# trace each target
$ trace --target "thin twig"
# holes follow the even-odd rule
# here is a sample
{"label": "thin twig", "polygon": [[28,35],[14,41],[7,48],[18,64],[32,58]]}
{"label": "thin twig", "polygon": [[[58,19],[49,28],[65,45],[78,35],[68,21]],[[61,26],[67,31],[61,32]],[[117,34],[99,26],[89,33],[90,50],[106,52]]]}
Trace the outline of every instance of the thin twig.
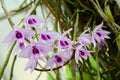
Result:
{"label": "thin twig", "polygon": [[42,73],[41,71],[35,80],[38,80],[40,77]]}
{"label": "thin twig", "polygon": [[53,10],[49,5],[46,0],[42,0],[43,4],[48,8],[57,21],[65,28],[64,25],[65,27],[65,23],[61,21],[58,17],[54,12]]}
{"label": "thin twig", "polygon": [[1,0],[1,4],[4,11],[4,12],[8,18],[8,20],[12,28],[14,28],[13,25],[14,27],[14,23],[11,18],[10,14],[7,9],[6,4],[5,6],[4,0]]}
{"label": "thin twig", "polygon": [[14,67],[16,59],[17,59],[17,55],[15,55],[12,63],[10,74],[10,79],[8,80],[12,80]]}
{"label": "thin twig", "polygon": [[96,13],[91,9],[82,3],[81,0],[77,0],[81,7],[85,8],[84,9],[89,11],[93,13],[94,14]]}
{"label": "thin twig", "polygon": [[6,67],[9,61],[11,54],[16,43],[16,41],[15,41],[12,46],[11,46],[9,50],[6,58],[5,61],[0,70],[0,80],[1,80],[2,77]]}

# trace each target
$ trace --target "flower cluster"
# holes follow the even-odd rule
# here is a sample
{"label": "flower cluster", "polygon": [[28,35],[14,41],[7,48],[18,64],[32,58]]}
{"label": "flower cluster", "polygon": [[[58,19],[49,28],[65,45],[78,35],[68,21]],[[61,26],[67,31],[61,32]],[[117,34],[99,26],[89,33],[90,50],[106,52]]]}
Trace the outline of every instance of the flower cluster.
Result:
{"label": "flower cluster", "polygon": [[[19,51],[21,52],[17,55],[20,57],[24,58],[28,58],[29,60],[25,68],[25,70],[29,69],[30,67],[33,71],[37,66],[37,65],[40,60],[46,63],[45,67],[48,68],[50,67],[51,71],[55,66],[63,66],[66,61],[70,60],[72,55],[74,54],[75,56],[75,60],[78,65],[79,58],[82,58],[86,60],[90,54],[90,52],[92,51],[88,50],[87,46],[89,46],[93,45],[93,47],[99,46],[100,47],[104,45],[105,43],[105,39],[110,37],[108,36],[111,33],[107,31],[102,29],[103,25],[103,23],[95,27],[95,28],[92,32],[92,34],[89,33],[90,30],[89,29],[82,32],[80,36],[78,37],[77,41],[73,42],[71,39],[66,36],[68,34],[73,30],[71,29],[70,29],[61,34],[57,32],[49,30],[46,29],[47,25],[49,21],[46,21],[46,22],[41,18],[40,18],[36,15],[31,15],[24,19],[24,28],[22,28],[17,25],[14,26],[14,28],[4,40],[4,42],[9,43],[9,45],[11,45],[13,41],[17,41],[17,43],[15,47],[15,51]],[[41,28],[39,27],[42,26],[41,30],[39,31],[37,31]],[[74,45],[78,44],[76,45],[78,46],[73,46],[73,43],[74,43]],[[75,51],[75,52],[73,51],[74,49]],[[34,31],[33,29],[34,27]]]}

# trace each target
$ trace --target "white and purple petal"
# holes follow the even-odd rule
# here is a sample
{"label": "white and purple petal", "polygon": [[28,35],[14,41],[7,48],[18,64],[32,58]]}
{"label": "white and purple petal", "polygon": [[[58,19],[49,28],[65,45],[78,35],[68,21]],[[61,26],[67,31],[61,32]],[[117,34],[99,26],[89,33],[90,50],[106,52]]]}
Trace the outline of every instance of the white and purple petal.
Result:
{"label": "white and purple petal", "polygon": [[40,25],[43,21],[43,19],[36,15],[31,15],[26,18],[24,23],[26,27],[36,27],[40,26]]}
{"label": "white and purple petal", "polygon": [[32,52],[31,54],[32,47],[30,46],[27,47],[21,50],[20,54],[19,52],[19,57],[26,58],[31,58],[31,56]]}
{"label": "white and purple petal", "polygon": [[29,68],[33,71],[37,66],[38,60],[36,59],[30,59],[25,67],[25,70],[29,69]]}
{"label": "white and purple petal", "polygon": [[14,41],[15,37],[15,31],[13,29],[4,39],[2,42],[5,43],[12,43]]}

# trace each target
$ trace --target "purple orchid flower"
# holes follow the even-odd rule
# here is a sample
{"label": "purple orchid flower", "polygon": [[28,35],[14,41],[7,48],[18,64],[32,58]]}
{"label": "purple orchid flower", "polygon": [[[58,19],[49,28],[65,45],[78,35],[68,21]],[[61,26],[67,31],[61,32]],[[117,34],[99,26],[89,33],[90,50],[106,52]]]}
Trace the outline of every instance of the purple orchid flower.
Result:
{"label": "purple orchid flower", "polygon": [[45,31],[43,32],[42,32],[38,35],[40,35],[39,40],[39,42],[42,42],[46,44],[52,45],[54,42],[54,41],[58,39],[59,34],[57,32],[51,31]]}
{"label": "purple orchid flower", "polygon": [[91,51],[87,50],[83,48],[83,45],[81,45],[77,47],[75,54],[75,60],[78,65],[78,61],[80,57],[81,57],[86,60],[87,60],[88,56],[89,56]]}
{"label": "purple orchid flower", "polygon": [[31,15],[29,16],[25,19],[24,24],[26,27],[39,27],[40,25],[43,21],[43,19],[36,15]]}
{"label": "purple orchid flower", "polygon": [[31,39],[31,38],[34,34],[34,32],[32,30],[23,28],[18,28],[18,26],[16,25],[14,25],[14,30],[11,31],[5,38],[3,42],[6,43],[8,43],[10,46],[14,40],[16,40],[18,44],[17,47],[21,49],[24,48],[25,43],[24,45],[25,38],[30,39]]}
{"label": "purple orchid flower", "polygon": [[92,42],[92,36],[89,34],[85,32],[88,32],[89,30],[90,29],[86,30],[85,31],[81,33],[80,38],[79,36],[78,41],[80,44],[84,44],[86,47],[86,45],[90,45]]}
{"label": "purple orchid flower", "polygon": [[68,60],[68,57],[64,56],[63,52],[62,51],[60,52],[56,53],[58,54],[53,55],[51,59],[49,59],[45,66],[46,68],[50,67],[51,71],[53,69],[55,64],[58,66],[63,66],[65,61]]}
{"label": "purple orchid flower", "polygon": [[38,66],[36,65],[38,61],[38,59],[44,61],[42,55],[43,54],[44,56],[44,53],[47,53],[51,51],[52,50],[48,47],[45,46],[47,45],[42,44],[32,43],[32,44],[28,46],[21,50],[20,55],[19,53],[19,57],[25,58],[29,58],[30,59],[28,63],[25,68],[25,70],[29,69],[30,67],[32,70],[34,69]]}
{"label": "purple orchid flower", "polygon": [[49,45],[53,45],[54,41],[58,39],[59,34],[57,32],[48,30],[46,28],[48,24],[49,20],[47,20],[43,26],[39,35],[39,42],[41,42],[48,45],[49,43]]}
{"label": "purple orchid flower", "polygon": [[58,46],[57,44],[59,50],[60,49],[62,48],[65,49],[69,48],[67,49],[72,49],[72,44],[70,39],[65,36],[71,31],[73,30],[71,29],[68,30],[63,33],[63,34],[58,37]]}
{"label": "purple orchid flower", "polygon": [[103,26],[104,28],[103,23],[103,21],[100,25],[96,26],[94,30],[93,29],[92,37],[92,41],[95,48],[96,46],[96,42],[97,42],[99,46],[103,46],[105,43],[105,39],[109,39],[111,37],[107,36],[111,33],[110,32],[102,29]]}

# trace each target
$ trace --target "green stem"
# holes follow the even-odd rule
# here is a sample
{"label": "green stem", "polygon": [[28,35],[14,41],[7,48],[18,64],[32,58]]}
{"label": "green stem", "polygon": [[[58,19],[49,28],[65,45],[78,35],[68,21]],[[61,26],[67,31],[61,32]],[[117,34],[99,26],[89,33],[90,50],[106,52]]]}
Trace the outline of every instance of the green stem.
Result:
{"label": "green stem", "polygon": [[0,70],[0,80],[1,80],[2,77],[5,69],[7,65],[9,60],[14,47],[16,43],[16,41],[15,41],[12,46],[11,46],[9,50],[6,58],[5,61],[2,66]]}
{"label": "green stem", "polygon": [[95,80],[94,79],[91,73],[84,60],[83,61],[84,65],[87,70],[87,71],[91,78],[91,80]]}
{"label": "green stem", "polygon": [[39,3],[39,0],[36,0],[35,5],[34,3],[34,8],[33,6],[28,15],[30,15],[34,12],[37,7]]}
{"label": "green stem", "polygon": [[112,24],[115,23],[110,20],[109,19],[103,11],[100,6],[98,1],[96,0],[97,4],[93,1],[95,0],[90,0],[90,1],[94,6],[96,10],[100,15],[103,19],[104,20],[108,23],[109,27],[115,35],[117,30],[116,29],[116,25]]}
{"label": "green stem", "polygon": [[15,55],[13,60],[11,69],[10,74],[10,79],[8,80],[12,80],[14,67],[16,59],[17,59],[17,55]]}
{"label": "green stem", "polygon": [[77,0],[81,7],[85,8],[84,9],[89,11],[93,13],[94,14],[96,13],[91,9],[82,3],[81,0]]}
{"label": "green stem", "polygon": [[[73,58],[71,62],[71,68],[72,76],[72,80],[76,80],[76,65],[75,58]],[[77,11],[76,17],[76,21],[74,27],[73,40],[74,42],[76,39],[76,33],[79,21],[79,13]]]}
{"label": "green stem", "polygon": [[[81,68],[78,64],[77,66],[80,77],[80,80],[83,80],[82,71],[79,69]],[[80,65],[80,62],[79,63]]]}
{"label": "green stem", "polygon": [[40,77],[42,73],[41,71],[35,80],[38,80]]}
{"label": "green stem", "polygon": [[[11,13],[10,14],[11,17],[15,15],[20,13],[29,9],[31,4],[33,3],[33,1],[29,3],[24,6],[23,5],[22,3],[19,7],[9,11],[7,11]],[[0,20],[2,20],[8,17],[4,14],[1,14],[0,16]],[[27,0],[25,0],[25,1],[26,1]],[[24,3],[25,5],[25,2]]]}
{"label": "green stem", "polygon": [[11,18],[10,14],[7,9],[6,4],[5,6],[4,0],[1,0],[1,5],[4,11],[4,12],[8,18],[8,20],[12,28],[14,28],[13,25],[14,27],[14,23]]}
{"label": "green stem", "polygon": [[98,54],[98,50],[96,50],[96,60],[97,72],[97,80],[101,80],[100,73],[100,72],[99,69],[100,71],[99,65],[99,61]]}
{"label": "green stem", "polygon": [[55,71],[56,73],[56,80],[60,80],[60,74],[59,70],[61,69],[59,69]]}
{"label": "green stem", "polygon": [[[49,76],[51,76],[52,80],[55,80],[53,76],[50,72],[46,71]],[[37,80],[39,79],[42,73],[43,72],[40,72],[36,79]],[[38,66],[44,69],[42,65],[41,64],[37,64],[40,65]]]}

